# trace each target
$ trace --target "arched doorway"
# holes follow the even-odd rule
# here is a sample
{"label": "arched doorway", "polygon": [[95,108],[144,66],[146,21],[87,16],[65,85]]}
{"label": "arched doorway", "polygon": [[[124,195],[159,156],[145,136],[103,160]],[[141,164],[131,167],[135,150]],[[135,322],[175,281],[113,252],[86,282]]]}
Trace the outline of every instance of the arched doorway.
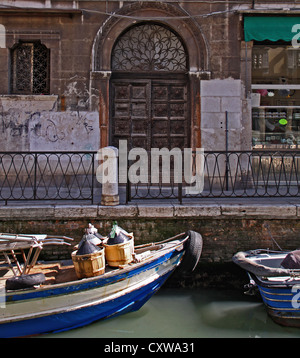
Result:
{"label": "arched doorway", "polygon": [[116,41],[112,50],[111,63],[112,73],[110,83],[110,144],[119,147],[119,140],[127,140],[128,148],[139,147],[148,150],[152,148],[187,148],[190,144],[190,122],[189,103],[188,56],[183,42],[177,34],[166,26],[153,22],[147,22],[131,26],[120,35]]}

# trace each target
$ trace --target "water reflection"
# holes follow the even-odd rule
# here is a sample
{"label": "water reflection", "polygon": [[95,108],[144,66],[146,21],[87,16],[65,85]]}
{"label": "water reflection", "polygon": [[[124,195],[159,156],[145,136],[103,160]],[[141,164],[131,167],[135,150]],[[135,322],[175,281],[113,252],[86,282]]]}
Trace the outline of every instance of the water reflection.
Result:
{"label": "water reflection", "polygon": [[97,322],[85,327],[63,332],[42,336],[46,338],[65,338],[69,337],[76,338],[187,338],[269,338],[300,337],[300,329],[279,326],[273,322],[266,312],[263,304],[260,299],[244,295],[240,292],[208,289],[163,289],[155,295],[138,311],[107,320]]}

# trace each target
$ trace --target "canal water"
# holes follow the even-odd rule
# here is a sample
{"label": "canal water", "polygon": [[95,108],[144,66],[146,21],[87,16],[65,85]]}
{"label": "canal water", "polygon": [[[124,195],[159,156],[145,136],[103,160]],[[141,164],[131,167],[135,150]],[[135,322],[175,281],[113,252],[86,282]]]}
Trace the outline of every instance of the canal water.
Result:
{"label": "canal water", "polygon": [[40,336],[44,338],[125,338],[129,339],[142,338],[300,338],[300,328],[283,327],[274,323],[267,314],[263,304],[259,297],[247,296],[242,292],[212,289],[177,289],[163,288],[154,295],[140,310],[107,320],[99,321],[84,327],[65,332],[56,333]]}

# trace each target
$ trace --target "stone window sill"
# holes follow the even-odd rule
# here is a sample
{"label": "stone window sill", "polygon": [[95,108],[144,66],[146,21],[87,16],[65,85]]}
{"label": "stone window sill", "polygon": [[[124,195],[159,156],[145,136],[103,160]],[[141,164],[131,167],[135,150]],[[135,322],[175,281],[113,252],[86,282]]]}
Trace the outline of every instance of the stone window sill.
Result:
{"label": "stone window sill", "polygon": [[3,110],[6,111],[12,108],[20,109],[26,111],[30,109],[34,111],[41,111],[46,110],[48,111],[57,110],[58,95],[0,95],[0,105],[2,105]]}

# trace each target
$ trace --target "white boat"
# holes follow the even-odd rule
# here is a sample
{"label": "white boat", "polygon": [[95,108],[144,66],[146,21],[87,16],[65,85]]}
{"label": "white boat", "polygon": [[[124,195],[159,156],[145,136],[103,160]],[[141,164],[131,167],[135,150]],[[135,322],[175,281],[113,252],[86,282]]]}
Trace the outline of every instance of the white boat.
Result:
{"label": "white boat", "polygon": [[239,252],[233,256],[233,262],[238,265],[247,272],[250,280],[249,284],[246,286],[249,294],[259,292],[269,315],[277,323],[286,326],[300,327],[300,251],[272,251],[264,249],[259,249],[243,252]]}

